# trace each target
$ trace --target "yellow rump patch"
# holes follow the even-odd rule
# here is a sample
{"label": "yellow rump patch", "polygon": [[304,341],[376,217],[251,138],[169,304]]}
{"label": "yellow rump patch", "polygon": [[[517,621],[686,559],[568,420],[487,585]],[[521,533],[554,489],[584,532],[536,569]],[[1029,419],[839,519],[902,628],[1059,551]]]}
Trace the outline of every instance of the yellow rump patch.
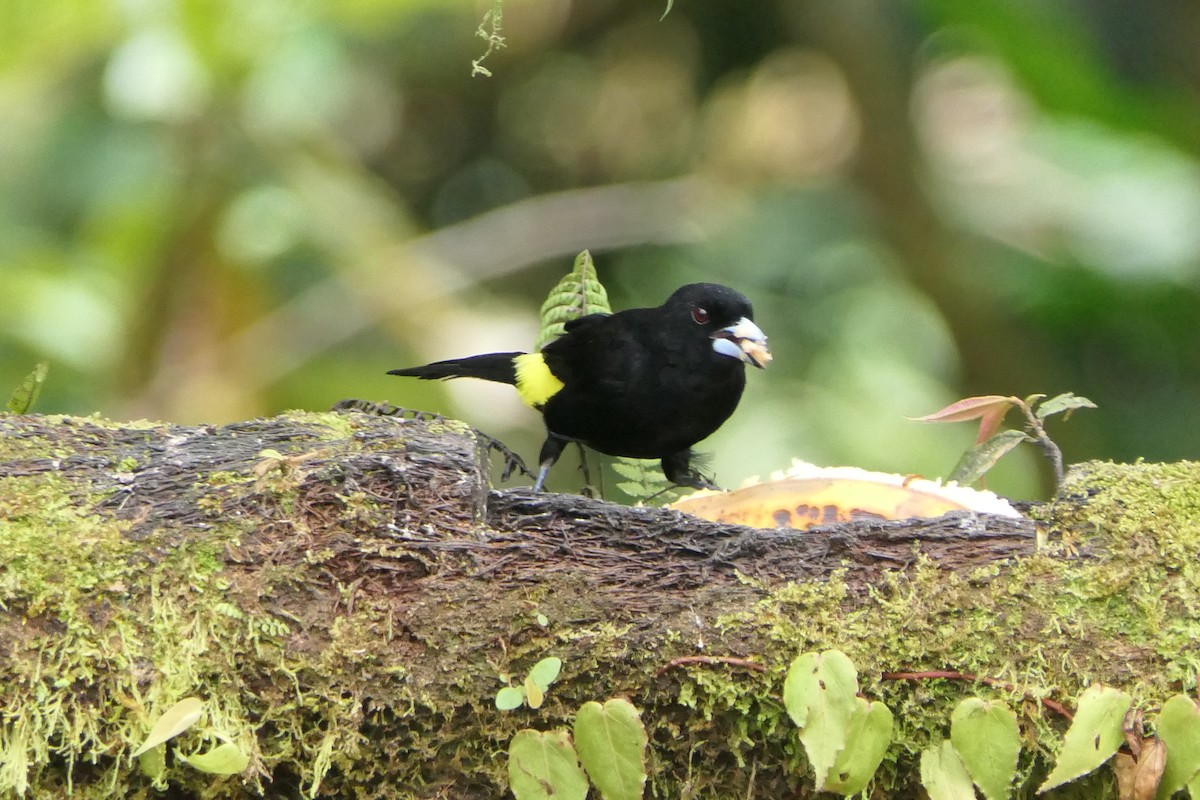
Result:
{"label": "yellow rump patch", "polygon": [[565,385],[550,370],[541,353],[529,353],[518,356],[514,359],[516,374],[516,387],[521,400],[526,404],[535,408],[540,408]]}

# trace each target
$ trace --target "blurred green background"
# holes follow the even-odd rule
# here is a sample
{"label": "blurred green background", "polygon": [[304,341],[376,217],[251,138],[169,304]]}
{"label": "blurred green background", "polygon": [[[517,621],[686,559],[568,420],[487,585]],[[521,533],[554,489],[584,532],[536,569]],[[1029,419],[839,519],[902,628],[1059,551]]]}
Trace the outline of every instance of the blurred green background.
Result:
{"label": "blurred green background", "polygon": [[[491,78],[470,74],[488,45],[475,33],[494,4],[443,0],[122,0],[83,2],[10,1],[0,5],[0,391],[8,392],[41,359],[52,365],[38,411],[219,423],[357,397],[456,414],[534,459],[542,424],[506,387],[463,381],[445,384],[388,378],[385,370],[443,357],[530,347],[542,298],[582,248],[591,248],[616,308],[658,304],[679,283],[724,281],[750,296],[777,358],[769,370],[754,373],[738,414],[704,445],[724,485],[787,466],[790,459],[943,476],[973,439],[971,428],[908,422],[966,394],[1076,391],[1101,406],[1050,426],[1068,458],[1176,459],[1200,456],[1200,302],[1200,6],[1193,2],[955,0],[675,0],[672,10],[652,0],[504,0],[504,48],[486,58]],[[1031,451],[1011,458],[988,485],[1023,498],[1044,494],[1045,472]],[[579,485],[569,467],[558,468],[560,486]]]}

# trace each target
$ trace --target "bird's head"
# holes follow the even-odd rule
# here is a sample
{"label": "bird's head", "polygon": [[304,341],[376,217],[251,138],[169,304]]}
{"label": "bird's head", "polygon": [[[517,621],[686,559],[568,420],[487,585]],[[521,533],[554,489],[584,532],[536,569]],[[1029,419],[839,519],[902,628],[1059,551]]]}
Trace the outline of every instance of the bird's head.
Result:
{"label": "bird's head", "polygon": [[689,314],[692,322],[706,331],[712,342],[712,349],[720,355],[736,359],[763,369],[772,357],[768,348],[766,335],[753,321],[753,309],[748,299],[730,288],[716,284],[701,283],[683,286],[671,295],[666,304]]}

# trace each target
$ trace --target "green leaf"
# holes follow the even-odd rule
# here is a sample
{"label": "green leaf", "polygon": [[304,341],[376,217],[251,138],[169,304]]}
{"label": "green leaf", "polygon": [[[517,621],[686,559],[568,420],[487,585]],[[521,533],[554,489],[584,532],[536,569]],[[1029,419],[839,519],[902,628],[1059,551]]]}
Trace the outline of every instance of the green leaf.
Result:
{"label": "green leaf", "polygon": [[589,251],[584,250],[576,257],[573,270],[561,279],[549,294],[541,309],[541,327],[534,349],[539,350],[563,333],[566,322],[593,313],[612,313],[606,291],[600,282]]}
{"label": "green leaf", "polygon": [[26,414],[32,409],[36,402],[48,373],[48,362],[40,362],[35,367],[33,371],[25,377],[12,394],[6,407],[14,414]]}
{"label": "green leaf", "polygon": [[1200,800],[1200,774],[1197,774],[1187,785],[1189,794],[1193,800]]}
{"label": "green leaf", "polygon": [[495,705],[497,709],[504,711],[512,710],[519,707],[524,703],[525,697],[524,692],[520,688],[508,686],[500,689],[495,698]]}
{"label": "green leaf", "polygon": [[971,779],[950,741],[943,741],[941,745],[931,747],[922,752],[920,766],[922,784],[928,793],[930,800],[975,800],[975,794]]}
{"label": "green leaf", "polygon": [[1037,791],[1041,793],[1091,772],[1107,761],[1124,742],[1123,719],[1133,700],[1125,692],[1098,684],[1090,687],[1080,696],[1075,717],[1064,738],[1063,746],[1053,770]]}
{"label": "green leaf", "polygon": [[893,725],[893,715],[885,705],[879,701],[871,702],[855,697],[856,706],[849,723],[845,747],[839,754],[822,790],[841,794],[847,796],[861,792],[866,786],[878,768],[890,743]]}
{"label": "green leaf", "polygon": [[[1167,760],[1156,798],[1164,800],[1196,778],[1200,777],[1200,707],[1192,698],[1181,694],[1170,698],[1163,706],[1156,719],[1155,725],[1156,733],[1167,747]],[[1193,798],[1197,797],[1197,792],[1192,791]]]}
{"label": "green leaf", "polygon": [[949,475],[948,480],[967,486],[976,482],[998,462],[998,460],[1022,442],[1033,440],[1021,430],[1005,430],[967,451]]}
{"label": "green leaf", "polygon": [[613,471],[622,477],[632,480],[641,480],[645,472],[644,465],[644,461],[631,459],[614,459],[611,464]]}
{"label": "green leaf", "polygon": [[165,746],[155,746],[141,753],[137,757],[139,771],[148,777],[156,784],[158,783],[165,773]]}
{"label": "green leaf", "polygon": [[531,677],[527,676],[524,681],[523,687],[526,702],[531,709],[538,709],[543,705],[545,695],[544,691]]}
{"label": "green leaf", "polygon": [[1096,404],[1084,397],[1078,396],[1069,392],[1060,394],[1041,403],[1035,411],[1035,416],[1042,420],[1051,415],[1065,412],[1064,419],[1069,417],[1074,410],[1081,408],[1097,408]]}
{"label": "green leaf", "polygon": [[790,717],[800,729],[800,738],[814,771],[816,786],[824,785],[828,772],[835,763],[837,755],[845,747],[850,719],[856,707],[857,681],[856,669],[846,655],[835,649],[820,653],[805,653],[792,662],[785,679],[783,695],[784,703]]}
{"label": "green leaf", "polygon": [[647,777],[645,762],[647,736],[636,708],[627,699],[613,698],[602,705],[593,701],[584,704],[577,713],[574,728],[574,737],[579,756],[588,775],[604,800],[636,800],[641,797]]}
{"label": "green leaf", "polygon": [[672,493],[679,488],[669,482],[656,464],[652,466],[650,462],[616,456],[609,461],[614,472],[629,480],[616,483],[617,489],[635,500],[644,501],[654,498],[660,504],[670,499]]}
{"label": "green leaf", "polygon": [[966,770],[987,800],[1001,800],[1008,797],[1016,771],[1021,744],[1016,714],[1002,701],[985,701],[979,698],[968,698],[960,703],[951,715],[951,741]]}
{"label": "green leaf", "polygon": [[204,753],[186,756],[176,750],[176,756],[193,768],[206,773],[221,775],[231,775],[241,773],[249,765],[249,756],[241,751],[236,745],[230,742],[225,742]]}
{"label": "green leaf", "polygon": [[1022,402],[1026,408],[1032,409],[1034,405],[1046,398],[1046,395],[1041,393],[1034,393],[1023,398]]}
{"label": "green leaf", "polygon": [[536,663],[529,671],[528,677],[544,692],[557,678],[561,672],[562,660],[556,657],[547,657]]}
{"label": "green leaf", "polygon": [[181,700],[168,709],[154,724],[143,743],[131,754],[136,757],[156,746],[184,732],[195,724],[201,717],[203,710],[203,701],[195,697],[189,697]]}
{"label": "green leaf", "polygon": [[510,743],[508,769],[510,789],[517,800],[584,800],[588,790],[588,784],[569,736],[565,731],[542,732],[526,729],[516,733]]}

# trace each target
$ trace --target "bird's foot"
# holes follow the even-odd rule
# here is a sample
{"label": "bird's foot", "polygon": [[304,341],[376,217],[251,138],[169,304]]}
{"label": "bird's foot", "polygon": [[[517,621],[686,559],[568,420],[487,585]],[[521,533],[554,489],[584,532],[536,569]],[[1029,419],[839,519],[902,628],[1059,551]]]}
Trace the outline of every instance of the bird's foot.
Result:
{"label": "bird's foot", "polygon": [[720,487],[698,472],[690,472],[682,475],[677,475],[672,478],[672,481],[679,486],[700,490],[720,490]]}

